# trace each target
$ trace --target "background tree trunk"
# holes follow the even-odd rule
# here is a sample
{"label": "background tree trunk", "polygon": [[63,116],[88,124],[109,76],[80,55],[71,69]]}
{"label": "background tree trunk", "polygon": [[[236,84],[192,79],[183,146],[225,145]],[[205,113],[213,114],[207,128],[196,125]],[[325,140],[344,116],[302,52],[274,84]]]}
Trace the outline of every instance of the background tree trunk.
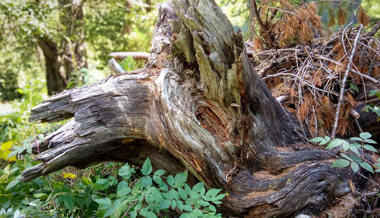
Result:
{"label": "background tree trunk", "polygon": [[39,46],[43,52],[46,65],[46,77],[48,92],[49,96],[61,92],[67,88],[71,88],[76,86],[80,83],[81,77],[79,70],[84,67],[87,67],[87,62],[85,58],[86,48],[84,38],[83,2],[84,1],[68,0],[60,0],[59,2],[61,14],[60,15],[60,20],[65,33],[61,38],[59,44],[46,34],[42,36],[40,35],[36,35]]}
{"label": "background tree trunk", "polygon": [[187,168],[196,179],[203,182],[209,187],[223,188],[230,195],[224,200],[225,212],[241,215],[265,217],[290,215],[298,211],[319,212],[330,201],[350,192],[347,173],[342,170],[330,167],[333,156],[325,151],[299,147],[309,136],[297,120],[279,104],[249,63],[240,32],[235,34],[229,21],[214,1],[190,0],[173,0],[170,4],[166,3],[161,6],[154,32],[151,53],[146,68],[116,76],[112,76],[96,84],[86,87],[73,89],[54,96],[32,110],[31,120],[49,122],[75,117],[55,132],[47,136],[45,142],[36,142],[33,147],[41,163],[23,172],[22,180],[26,181],[70,165],[82,168],[99,161],[114,160],[142,164],[146,157],[150,158],[154,167],[175,173]]}
{"label": "background tree trunk", "polygon": [[60,15],[60,19],[61,23],[66,30],[64,35],[61,40],[62,58],[62,64],[64,68],[67,75],[69,88],[78,86],[83,79],[79,70],[84,67],[87,67],[87,62],[85,58],[86,52],[86,47],[84,35],[84,18],[83,7],[84,1],[80,0],[59,0],[61,14]]}
{"label": "background tree trunk", "polygon": [[52,39],[47,36],[38,36],[38,45],[41,49],[44,55],[45,60],[46,74],[46,80],[48,92],[48,95],[56,94],[66,89],[67,85],[67,79],[66,74],[63,68],[61,68],[61,57],[60,57],[57,45]]}

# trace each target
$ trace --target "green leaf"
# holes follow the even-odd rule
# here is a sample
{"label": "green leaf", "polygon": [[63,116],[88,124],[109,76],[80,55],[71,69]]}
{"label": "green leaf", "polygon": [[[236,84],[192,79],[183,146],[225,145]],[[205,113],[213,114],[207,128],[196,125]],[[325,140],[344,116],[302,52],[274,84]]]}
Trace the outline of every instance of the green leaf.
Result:
{"label": "green leaf", "polygon": [[100,199],[94,199],[95,203],[96,201],[100,206],[104,206],[103,205],[107,207],[111,206],[112,203],[110,199],[108,198],[104,198]]}
{"label": "green leaf", "polygon": [[109,176],[108,178],[111,182],[110,181],[110,186],[116,185],[118,182],[115,176]]}
{"label": "green leaf", "polygon": [[179,200],[179,193],[175,190],[173,189],[169,191],[169,192],[172,197],[172,199]]}
{"label": "green leaf", "polygon": [[180,217],[178,218],[190,218],[190,213],[182,213]]}
{"label": "green leaf", "polygon": [[162,200],[160,203],[160,204],[159,208],[162,209],[168,209],[170,206],[171,200],[169,200],[165,199],[167,200]]}
{"label": "green leaf", "polygon": [[314,142],[319,143],[324,141],[326,140],[322,137],[318,137],[311,139],[310,142]]}
{"label": "green leaf", "polygon": [[210,205],[210,203],[201,199],[198,199],[196,203],[197,204],[201,205],[201,206],[205,207]]}
{"label": "green leaf", "polygon": [[361,148],[361,144],[354,142],[356,143],[352,143],[351,142],[350,147]]}
{"label": "green leaf", "polygon": [[152,186],[153,182],[152,183],[152,178],[149,176],[145,176],[141,178],[141,184],[145,187],[147,187]]}
{"label": "green leaf", "polygon": [[357,141],[361,142],[362,140],[362,138],[356,137],[351,137],[350,140]]}
{"label": "green leaf", "polygon": [[178,200],[177,203],[177,207],[180,211],[184,210],[182,209],[183,205],[183,202],[180,200]]}
{"label": "green leaf", "polygon": [[124,196],[130,193],[131,191],[131,189],[126,181],[122,181],[118,184],[117,189],[117,196],[119,197]]}
{"label": "green leaf", "polygon": [[[372,110],[375,114],[376,113],[377,116],[380,117],[380,107],[378,106],[374,106]],[[378,120],[379,122],[379,119]]]}
{"label": "green leaf", "polygon": [[142,202],[141,202],[143,200],[140,200],[140,202],[138,204],[137,203],[134,209],[136,211],[140,210],[142,207]]}
{"label": "green leaf", "polygon": [[369,151],[376,152],[378,152],[377,149],[370,145],[365,144],[363,147],[365,149]]}
{"label": "green leaf", "polygon": [[74,203],[73,199],[71,195],[63,195],[63,200],[65,207],[71,211],[73,211],[74,207]]}
{"label": "green leaf", "polygon": [[359,165],[355,162],[351,162],[351,170],[352,168],[353,172],[357,172],[359,169]]}
{"label": "green leaf", "polygon": [[178,188],[178,192],[180,197],[182,198],[180,199],[186,200],[187,196],[187,195],[184,189],[180,188]]}
{"label": "green leaf", "polygon": [[165,191],[165,192],[168,191],[168,185],[167,187],[166,183],[163,182],[159,184],[160,190]]}
{"label": "green leaf", "polygon": [[192,191],[197,193],[201,192],[202,188],[204,188],[204,183],[202,182],[201,182],[197,183],[197,184],[193,186]]}
{"label": "green leaf", "polygon": [[196,200],[194,199],[199,199],[200,198],[200,194],[196,192],[192,191],[191,192],[190,196],[192,200],[193,199]]}
{"label": "green leaf", "polygon": [[118,175],[122,177],[124,179],[129,179],[134,172],[135,174],[135,169],[130,167],[128,163],[126,164],[122,167],[120,169],[118,173]]}
{"label": "green leaf", "polygon": [[376,95],[379,99],[380,97],[380,91],[376,90],[370,90],[369,92],[369,96],[372,97]]}
{"label": "green leaf", "polygon": [[342,153],[340,155],[350,161],[352,161],[354,160],[346,155],[347,154]]}
{"label": "green leaf", "polygon": [[193,208],[189,205],[183,205],[182,209],[183,207],[183,210],[185,210],[189,212],[193,211]]}
{"label": "green leaf", "polygon": [[106,211],[104,215],[104,217],[107,217],[113,214],[114,214],[114,209],[111,205],[111,207],[109,207]]}
{"label": "green leaf", "polygon": [[174,184],[174,179],[172,175],[169,175],[167,178],[167,183],[171,186],[175,185]]}
{"label": "green leaf", "polygon": [[343,150],[347,151],[346,150],[348,149],[349,145],[350,144],[346,141],[342,139],[335,139],[331,141],[326,148],[327,149],[329,150],[336,147],[342,146]]}
{"label": "green leaf", "polygon": [[137,214],[137,212],[135,211],[131,211],[130,213],[130,217],[132,218],[136,218]]}
{"label": "green leaf", "polygon": [[199,217],[203,216],[203,212],[201,210],[197,209],[193,211],[194,214]]}
{"label": "green leaf", "polygon": [[143,165],[141,170],[142,174],[146,176],[150,174],[152,171],[152,166],[149,158],[147,158]]}
{"label": "green leaf", "polygon": [[212,201],[212,203],[217,205],[223,203],[220,201],[214,201],[216,200]]}
{"label": "green leaf", "polygon": [[215,196],[223,189],[211,189],[207,191],[206,196],[214,197]]}
{"label": "green leaf", "polygon": [[33,197],[38,198],[42,198],[47,196],[47,194],[45,193],[38,193],[33,195],[35,196]]}
{"label": "green leaf", "polygon": [[187,177],[188,171],[186,170],[185,172],[179,173],[175,176],[174,181],[175,181],[175,185],[172,187],[179,188],[177,187],[182,187],[185,183],[187,179]]}
{"label": "green leaf", "polygon": [[373,169],[371,165],[365,162],[360,162],[362,163],[359,163],[361,167],[362,167],[368,171],[372,173],[374,173]]}
{"label": "green leaf", "polygon": [[325,139],[326,143],[330,141],[332,139],[328,136],[325,136]]}
{"label": "green leaf", "polygon": [[216,195],[215,200],[220,200],[224,198],[225,195],[226,197],[226,194],[221,194],[217,196]]}
{"label": "green leaf", "polygon": [[174,209],[176,208],[177,204],[178,203],[174,200],[172,200],[171,203],[171,208]]}
{"label": "green leaf", "polygon": [[164,191],[162,194],[165,199],[172,200],[173,198],[173,197],[170,193],[170,192],[165,193]]}
{"label": "green leaf", "polygon": [[154,172],[154,176],[161,176],[165,174],[166,173],[165,170],[160,169]]}
{"label": "green leaf", "polygon": [[350,145],[350,143],[348,141],[344,140],[342,140],[342,145],[341,145],[344,151],[347,151],[349,149]]}
{"label": "green leaf", "polygon": [[8,183],[7,187],[6,185],[6,190],[9,190],[16,186],[16,185],[20,183],[20,181],[21,175],[20,175],[15,178],[15,179]]}
{"label": "green leaf", "polygon": [[216,212],[216,210],[215,206],[211,205],[208,207],[210,211],[215,212]]}
{"label": "green leaf", "polygon": [[93,187],[94,187],[95,190],[104,190],[108,188],[111,182],[110,180],[106,179],[101,179],[97,180]]}
{"label": "green leaf", "polygon": [[185,200],[185,204],[190,205],[194,205],[196,203],[196,199],[192,198],[188,198]]}
{"label": "green leaf", "polygon": [[341,167],[339,168],[343,167],[347,167],[350,163],[350,162],[344,159],[338,159],[336,160],[335,160],[332,166],[333,167]]}
{"label": "green leaf", "polygon": [[371,139],[365,139],[364,142],[366,143],[373,144],[377,144],[377,142]]}
{"label": "green leaf", "polygon": [[358,91],[358,88],[355,83],[351,82],[350,83],[350,88],[356,92]]}
{"label": "green leaf", "polygon": [[349,149],[354,153],[359,156],[360,156],[360,154],[357,148],[353,146],[350,146]]}
{"label": "green leaf", "polygon": [[153,181],[159,185],[163,184],[162,183],[162,181],[161,177],[154,175],[153,177]]}
{"label": "green leaf", "polygon": [[362,132],[364,133],[360,133],[360,137],[363,139],[368,139],[372,137],[372,135],[371,134],[367,132]]}
{"label": "green leaf", "polygon": [[360,163],[364,161],[359,157],[352,155],[351,154],[351,157],[355,162]]}
{"label": "green leaf", "polygon": [[157,217],[153,212],[149,211],[146,212],[146,217],[151,218],[157,218]]}
{"label": "green leaf", "polygon": [[[185,184],[185,190],[188,196],[189,195],[191,194],[191,189],[189,185]],[[379,160],[379,162],[380,162],[380,161]]]}
{"label": "green leaf", "polygon": [[325,138],[321,137],[317,137],[310,140],[311,142],[315,142],[320,144],[318,145],[323,145],[327,144],[330,140],[330,137],[326,136]]}

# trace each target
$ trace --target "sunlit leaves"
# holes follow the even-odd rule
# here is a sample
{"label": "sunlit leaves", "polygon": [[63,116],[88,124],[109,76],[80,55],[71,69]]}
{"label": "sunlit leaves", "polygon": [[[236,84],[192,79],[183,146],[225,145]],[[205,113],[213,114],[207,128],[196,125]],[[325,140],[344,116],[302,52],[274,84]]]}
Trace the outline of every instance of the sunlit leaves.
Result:
{"label": "sunlit leaves", "polygon": [[9,142],[6,142],[2,144],[1,143],[0,152],[0,159],[11,161],[16,161],[16,156],[9,157],[9,156],[11,153],[12,143],[14,142],[10,141],[7,141]]}
{"label": "sunlit leaves", "polygon": [[62,172],[63,179],[64,178],[75,179],[76,177],[76,175],[72,173],[68,173]]}

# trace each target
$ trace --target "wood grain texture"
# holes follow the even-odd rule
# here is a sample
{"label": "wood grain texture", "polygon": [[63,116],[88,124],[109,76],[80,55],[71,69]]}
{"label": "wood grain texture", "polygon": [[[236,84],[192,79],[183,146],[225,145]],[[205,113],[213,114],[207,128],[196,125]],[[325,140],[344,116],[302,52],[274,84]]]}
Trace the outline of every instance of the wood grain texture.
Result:
{"label": "wood grain texture", "polygon": [[310,136],[301,131],[302,127],[276,100],[260,78],[250,66],[240,33],[235,33],[227,18],[214,1],[188,0],[174,0],[170,3],[165,3],[161,6],[154,32],[151,54],[146,67],[137,71],[110,77],[93,85],[64,92],[47,100],[32,110],[31,121],[52,122],[73,117],[69,122],[47,137],[45,141],[34,143],[33,149],[41,163],[23,172],[24,181],[44,175],[69,165],[84,167],[99,161],[114,160],[142,164],[146,157],[150,157],[155,168],[162,168],[172,174],[187,168],[193,177],[192,181],[202,181],[209,187],[221,188],[230,194],[224,201],[224,213],[252,217],[288,216],[298,211],[319,212],[327,202],[350,192],[345,171],[330,167],[332,156],[324,151],[297,147],[295,143],[301,143]]}

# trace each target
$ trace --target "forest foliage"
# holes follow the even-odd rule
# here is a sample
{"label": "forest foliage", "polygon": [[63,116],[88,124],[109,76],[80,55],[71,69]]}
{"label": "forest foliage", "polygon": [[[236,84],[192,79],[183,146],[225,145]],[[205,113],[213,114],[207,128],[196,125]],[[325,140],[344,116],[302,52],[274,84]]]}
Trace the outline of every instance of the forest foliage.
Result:
{"label": "forest foliage", "polygon": [[[94,216],[134,216],[138,214],[148,217],[155,215],[168,216],[179,213],[197,216],[218,216],[216,209],[224,195],[213,189],[207,190],[200,182],[192,187],[185,183],[187,173],[166,176],[161,170],[153,172],[149,162],[140,170],[136,170],[127,164],[107,163],[94,166],[85,170],[67,168],[51,175],[39,178],[27,183],[19,183],[20,172],[36,164],[31,153],[31,142],[36,139],[43,140],[44,136],[41,132],[51,132],[58,128],[60,124],[32,124],[27,121],[31,108],[37,105],[47,98],[46,72],[46,64],[43,52],[39,44],[39,39],[46,37],[57,45],[58,53],[64,56],[67,51],[65,45],[81,40],[85,43],[87,67],[75,68],[73,80],[68,80],[66,89],[90,84],[111,74],[108,64],[109,52],[122,51],[149,51],[159,0],[137,0],[119,1],[103,0],[83,1],[83,19],[80,24],[74,22],[69,25],[80,25],[79,31],[68,35],[68,27],[62,19],[65,8],[63,0],[28,0],[22,1],[2,0],[0,4],[0,89],[0,108],[5,105],[11,105],[13,109],[8,112],[0,112],[0,217],[21,217],[22,214],[36,217],[71,216],[89,217]],[[252,50],[259,50],[285,48],[295,44],[308,42],[317,36],[330,36],[352,21],[356,23],[362,23],[369,30],[380,17],[380,3],[372,0],[330,1],[319,3],[294,0],[288,1],[217,0],[219,4],[231,20],[236,30],[241,29],[245,39],[249,39],[253,42]],[[359,165],[367,170],[380,167],[373,165],[367,166],[366,161],[355,159],[343,153],[339,166],[350,166],[355,172]],[[144,66],[144,62],[129,57],[119,63],[128,71]],[[371,151],[374,143],[364,144],[367,136],[362,136],[353,139],[359,142],[359,146]],[[260,6],[259,16],[254,19],[250,10],[253,2]],[[301,119],[317,122],[312,112],[308,111],[301,114]],[[369,110],[380,113],[377,106],[369,105]],[[347,144],[347,149],[357,149],[358,145]],[[296,100],[298,91],[293,95]],[[170,187],[163,183],[163,178]],[[266,32],[273,33],[266,36]],[[310,101],[309,105],[315,104]]]}

